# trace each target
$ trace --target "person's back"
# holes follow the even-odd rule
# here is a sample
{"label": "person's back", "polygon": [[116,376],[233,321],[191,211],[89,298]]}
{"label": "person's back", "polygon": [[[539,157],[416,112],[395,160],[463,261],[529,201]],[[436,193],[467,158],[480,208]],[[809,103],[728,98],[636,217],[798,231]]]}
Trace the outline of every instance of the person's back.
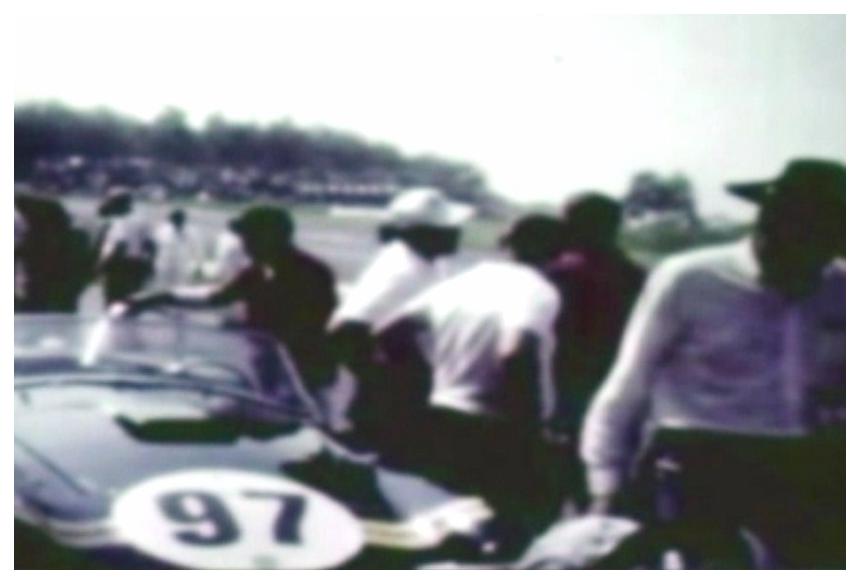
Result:
{"label": "person's back", "polygon": [[[431,288],[404,308],[404,314],[415,315],[427,325],[427,358],[434,366],[431,404],[477,414],[518,415],[522,413],[506,411],[505,397],[497,393],[500,381],[503,355],[514,348],[517,333],[530,329],[543,338],[541,359],[548,363],[554,344],[550,334],[558,303],[557,294],[550,285],[534,268],[505,261],[487,261]],[[542,398],[544,410],[552,406],[552,397],[546,394]],[[544,379],[544,390],[549,391],[552,383]],[[539,388],[527,388],[535,392]]]}
{"label": "person's back", "polygon": [[380,250],[350,289],[334,315],[332,326],[336,327],[345,322],[357,321],[367,324],[371,330],[377,328],[380,322],[384,322],[407,301],[439,279],[439,271],[434,263],[423,259],[414,252],[402,241],[396,239],[386,243]]}
{"label": "person's back", "polygon": [[572,249],[563,254],[551,267],[548,275],[560,291],[563,301],[556,327],[559,342],[554,365],[557,385],[579,406],[573,416],[581,416],[591,397],[608,372],[615,358],[622,334],[631,310],[644,282],[644,271],[617,250]]}
{"label": "person's back", "polygon": [[326,325],[334,309],[336,300],[334,278],[329,268],[319,260],[297,248],[290,248],[269,270],[261,266],[250,266],[238,276],[241,300],[245,303],[248,326],[265,330],[286,344],[294,357],[306,383],[313,388],[331,381],[333,373],[331,361],[324,341]]}
{"label": "person's back", "polygon": [[156,278],[161,286],[173,286],[193,283],[202,262],[202,252],[199,234],[193,226],[187,224],[184,212],[174,211],[170,216],[169,220],[159,225],[154,234],[156,246],[155,269]]}
{"label": "person's back", "polygon": [[380,333],[380,351],[384,357],[379,392],[394,394],[395,409],[383,437],[393,438],[393,457],[419,465],[422,471],[458,491],[482,495],[498,513],[504,548],[512,552],[559,512],[561,493],[557,460],[543,437],[542,425],[551,415],[554,404],[551,363],[554,340],[553,326],[560,303],[558,292],[544,276],[545,265],[558,253],[559,221],[547,216],[533,215],[518,220],[500,242],[511,250],[511,261],[485,261],[428,289],[405,306]]}
{"label": "person's back", "polygon": [[643,270],[629,260],[618,246],[618,235],[622,220],[621,204],[607,195],[596,192],[586,192],[574,196],[567,204],[564,211],[567,248],[550,266],[547,274],[561,294],[562,306],[556,325],[558,344],[553,366],[556,383],[559,390],[559,410],[555,425],[575,442],[584,413],[595,391],[608,372],[614,360],[623,330],[644,278]]}

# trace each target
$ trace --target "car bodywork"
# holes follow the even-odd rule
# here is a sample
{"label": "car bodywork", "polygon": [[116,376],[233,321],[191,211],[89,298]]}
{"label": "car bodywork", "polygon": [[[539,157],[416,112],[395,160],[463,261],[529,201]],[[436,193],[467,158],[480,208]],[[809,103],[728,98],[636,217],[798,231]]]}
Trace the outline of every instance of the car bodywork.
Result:
{"label": "car bodywork", "polygon": [[472,555],[480,548],[481,528],[493,515],[481,499],[453,494],[417,476],[380,467],[371,455],[352,452],[324,430],[313,399],[305,392],[284,349],[260,334],[133,320],[117,321],[41,315],[15,317],[15,525],[16,567],[226,567],[247,568],[408,567],[460,554]]}

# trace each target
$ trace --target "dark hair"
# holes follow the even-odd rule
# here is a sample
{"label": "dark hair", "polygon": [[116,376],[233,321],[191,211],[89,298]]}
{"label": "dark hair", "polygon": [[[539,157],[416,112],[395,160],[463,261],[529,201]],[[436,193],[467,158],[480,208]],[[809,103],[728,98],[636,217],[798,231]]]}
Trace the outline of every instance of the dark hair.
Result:
{"label": "dark hair", "polygon": [[187,219],[187,215],[183,208],[175,208],[170,212],[168,217],[171,222],[183,221],[183,222]]}
{"label": "dark hair", "polygon": [[563,213],[568,239],[575,243],[598,246],[613,245],[617,237],[622,218],[622,208],[619,202],[600,192],[583,192],[572,197],[565,206]]}
{"label": "dark hair", "polygon": [[500,244],[508,247],[517,259],[526,263],[539,264],[547,262],[556,257],[563,248],[564,240],[564,233],[562,221],[548,215],[540,214],[530,214],[521,218],[514,223],[509,231],[500,240]]}
{"label": "dark hair", "polygon": [[236,219],[230,222],[229,227],[236,233],[245,239],[271,239],[282,238],[286,242],[291,242],[294,231],[294,224],[291,216],[287,210],[273,205],[257,205],[245,211]]}

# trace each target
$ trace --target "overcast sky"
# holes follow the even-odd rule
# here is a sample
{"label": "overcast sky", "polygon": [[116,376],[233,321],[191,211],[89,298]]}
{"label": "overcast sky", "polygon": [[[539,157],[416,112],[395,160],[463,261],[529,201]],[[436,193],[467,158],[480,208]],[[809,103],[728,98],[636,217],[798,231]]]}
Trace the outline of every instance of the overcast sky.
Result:
{"label": "overcast sky", "polygon": [[196,124],[217,111],[229,119],[265,121],[288,118],[301,125],[320,125],[348,130],[398,146],[408,153],[433,153],[473,162],[484,171],[493,188],[518,201],[560,202],[571,191],[598,187],[619,195],[636,170],[685,171],[694,180],[704,212],[743,215],[746,208],[721,191],[724,181],[776,175],[791,156],[814,155],[845,159],[845,22],[842,16],[592,16],[561,11],[558,4],[523,4],[520,8],[486,12],[397,5],[306,3],[259,3],[249,0],[204,10],[201,3],[150,2],[135,3],[69,2],[46,6],[34,0],[22,5],[16,23],[16,102],[54,98],[75,106],[104,106],[148,120],[171,104],[185,110]]}

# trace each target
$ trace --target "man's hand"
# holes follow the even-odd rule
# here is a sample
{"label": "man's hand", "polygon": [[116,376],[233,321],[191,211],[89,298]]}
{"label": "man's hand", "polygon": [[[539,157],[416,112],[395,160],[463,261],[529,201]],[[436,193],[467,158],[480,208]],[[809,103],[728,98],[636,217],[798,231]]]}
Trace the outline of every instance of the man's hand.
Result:
{"label": "man's hand", "polygon": [[[127,299],[120,303],[115,304],[110,307],[109,311],[113,311],[116,306],[117,317],[134,316],[148,310],[173,303],[173,295],[167,292],[160,292],[158,293],[149,293],[139,294]],[[113,316],[112,312],[109,313]]]}
{"label": "man's hand", "polygon": [[118,320],[127,316],[132,313],[131,304],[124,302],[115,302],[108,307],[107,312],[109,318],[113,320]]}

